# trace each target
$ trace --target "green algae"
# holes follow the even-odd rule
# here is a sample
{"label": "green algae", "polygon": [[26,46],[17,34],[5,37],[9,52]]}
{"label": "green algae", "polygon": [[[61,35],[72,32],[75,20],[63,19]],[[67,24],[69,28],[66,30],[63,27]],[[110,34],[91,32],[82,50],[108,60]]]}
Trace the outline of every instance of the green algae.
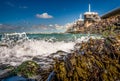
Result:
{"label": "green algae", "polygon": [[35,62],[33,61],[26,61],[24,62],[16,68],[13,72],[18,75],[21,76],[27,77],[28,78],[38,75],[39,73],[40,66]]}

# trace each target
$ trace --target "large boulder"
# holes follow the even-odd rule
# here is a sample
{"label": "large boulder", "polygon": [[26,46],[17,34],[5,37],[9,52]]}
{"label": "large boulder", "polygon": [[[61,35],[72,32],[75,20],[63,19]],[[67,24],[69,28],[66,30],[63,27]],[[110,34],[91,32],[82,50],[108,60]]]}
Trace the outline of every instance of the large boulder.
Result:
{"label": "large boulder", "polygon": [[39,74],[40,67],[36,62],[32,61],[26,61],[24,62],[20,65],[14,70],[15,74],[29,78],[33,77]]}

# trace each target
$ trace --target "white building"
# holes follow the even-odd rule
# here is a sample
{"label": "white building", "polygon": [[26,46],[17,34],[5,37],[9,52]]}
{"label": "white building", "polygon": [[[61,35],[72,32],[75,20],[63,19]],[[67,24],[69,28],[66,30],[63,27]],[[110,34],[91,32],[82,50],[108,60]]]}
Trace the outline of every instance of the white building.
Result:
{"label": "white building", "polygon": [[89,7],[88,12],[85,12],[84,15],[84,23],[86,27],[87,27],[93,23],[93,22],[97,22],[100,21],[100,18],[97,12],[91,12],[91,7],[89,3]]}

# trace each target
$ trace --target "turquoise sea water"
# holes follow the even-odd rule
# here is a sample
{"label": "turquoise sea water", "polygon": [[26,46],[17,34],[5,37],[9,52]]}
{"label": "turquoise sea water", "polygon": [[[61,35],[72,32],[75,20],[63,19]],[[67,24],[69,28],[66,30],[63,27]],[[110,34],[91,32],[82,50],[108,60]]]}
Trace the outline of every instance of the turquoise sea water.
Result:
{"label": "turquoise sea water", "polygon": [[[88,34],[76,34],[62,33],[54,33],[48,34],[44,34],[38,33],[40,34],[26,34],[29,39],[33,39],[42,40],[47,40],[52,39],[58,41],[72,41],[77,39],[83,36],[88,36]],[[92,36],[98,37],[97,36],[99,35],[91,34],[89,35]],[[2,34],[0,34],[0,39],[1,41]]]}
{"label": "turquoise sea water", "polygon": [[[27,36],[31,39],[36,39],[43,40],[47,40],[52,39],[58,41],[72,41],[77,39],[83,36],[87,36],[87,34],[67,34],[63,33],[59,34],[57,33],[54,33],[50,34],[27,34]],[[95,35],[90,35],[93,36],[97,36]]]}

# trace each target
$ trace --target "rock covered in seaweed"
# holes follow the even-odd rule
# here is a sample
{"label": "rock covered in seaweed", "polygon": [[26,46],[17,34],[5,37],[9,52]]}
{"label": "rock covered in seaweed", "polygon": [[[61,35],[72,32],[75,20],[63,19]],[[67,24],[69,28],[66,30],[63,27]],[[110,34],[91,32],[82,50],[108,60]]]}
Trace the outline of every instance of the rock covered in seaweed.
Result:
{"label": "rock covered in seaweed", "polygon": [[116,37],[107,37],[107,38],[99,40],[93,39],[89,39],[88,43],[87,41],[77,45],[80,45],[79,50],[75,51],[70,55],[65,56],[63,60],[57,60],[56,58],[56,62],[54,66],[54,73],[55,73],[57,78],[54,80],[50,80],[53,81],[84,81],[82,80],[89,81],[110,81],[108,80],[113,81],[120,80],[120,43]]}
{"label": "rock covered in seaweed", "polygon": [[32,61],[26,61],[24,62],[20,65],[13,71],[15,74],[23,76],[28,78],[33,77],[39,74],[40,70],[39,72],[40,68],[40,67],[36,62]]}

